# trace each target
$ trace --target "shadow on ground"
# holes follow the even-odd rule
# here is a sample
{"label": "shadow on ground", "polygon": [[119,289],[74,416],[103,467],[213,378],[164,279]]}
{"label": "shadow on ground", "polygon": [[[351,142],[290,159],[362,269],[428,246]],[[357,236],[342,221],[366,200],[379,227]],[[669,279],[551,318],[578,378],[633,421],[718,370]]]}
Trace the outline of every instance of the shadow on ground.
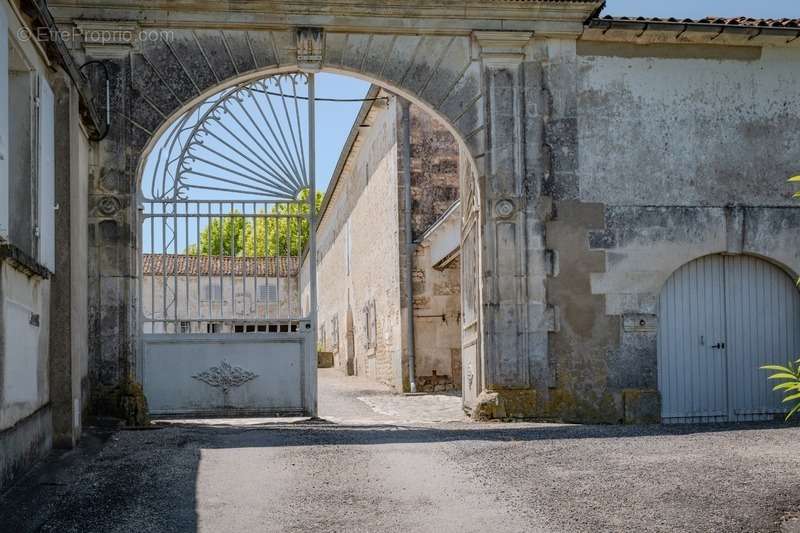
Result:
{"label": "shadow on ground", "polygon": [[[188,434],[205,435],[241,435],[242,440],[254,440],[253,445],[263,446],[324,445],[371,445],[465,441],[514,442],[553,440],[638,438],[644,437],[696,435],[759,430],[798,428],[800,424],[786,424],[778,422],[763,422],[744,424],[619,426],[560,424],[502,423],[446,424],[436,426],[388,424],[354,425],[342,424],[321,419],[296,420],[288,423],[275,419],[263,423],[244,426],[232,426],[223,420],[206,420],[200,423],[185,421],[168,425],[183,428]],[[270,438],[269,432],[279,432],[283,439],[276,441]],[[258,439],[259,435],[265,436],[266,440]]]}

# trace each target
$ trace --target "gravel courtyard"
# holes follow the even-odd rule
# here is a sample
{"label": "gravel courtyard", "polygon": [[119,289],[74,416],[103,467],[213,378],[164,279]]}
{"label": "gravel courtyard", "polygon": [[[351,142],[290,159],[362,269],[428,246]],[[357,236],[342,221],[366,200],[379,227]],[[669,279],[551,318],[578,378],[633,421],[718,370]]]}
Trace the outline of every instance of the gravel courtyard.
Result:
{"label": "gravel courtyard", "polygon": [[[476,424],[464,422],[391,423],[391,409],[374,415],[383,422],[370,423],[371,402],[352,403],[368,393],[353,387],[349,414],[343,413],[340,421],[194,423],[141,431],[95,432],[87,437],[81,449],[48,461],[0,499],[0,529],[5,532],[46,531],[58,532],[263,531],[433,531],[437,532],[538,531],[780,531],[785,512],[800,509],[800,428],[779,425],[662,427],[577,426],[534,424]],[[433,412],[442,411],[442,398],[431,402]]]}

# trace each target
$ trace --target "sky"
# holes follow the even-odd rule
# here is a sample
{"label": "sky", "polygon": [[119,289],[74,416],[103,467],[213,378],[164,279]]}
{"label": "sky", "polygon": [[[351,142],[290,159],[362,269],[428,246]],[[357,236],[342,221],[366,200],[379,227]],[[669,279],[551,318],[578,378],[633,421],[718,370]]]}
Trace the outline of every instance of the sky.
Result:
{"label": "sky", "polygon": [[608,0],[603,15],[627,16],[631,17],[644,16],[648,17],[703,18],[711,16],[722,17],[729,17],[746,16],[756,18],[800,18],[800,0]]}
{"label": "sky", "polygon": [[[340,154],[360,107],[362,103],[338,102],[322,102],[316,104],[317,121],[316,119],[317,138],[316,149],[318,154],[317,161],[317,186],[321,191],[326,189],[339,158]],[[347,99],[364,97],[369,89],[370,83],[355,78],[327,73],[319,73],[316,78],[316,92],[318,97],[338,98]]]}

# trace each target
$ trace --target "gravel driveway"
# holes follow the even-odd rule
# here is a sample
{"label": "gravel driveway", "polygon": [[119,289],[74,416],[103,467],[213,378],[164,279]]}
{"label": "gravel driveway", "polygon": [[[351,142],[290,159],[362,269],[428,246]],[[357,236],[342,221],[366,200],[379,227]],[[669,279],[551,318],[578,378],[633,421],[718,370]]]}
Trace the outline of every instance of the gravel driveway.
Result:
{"label": "gravel driveway", "polygon": [[102,532],[193,531],[432,531],[436,532],[509,531],[777,531],[782,513],[800,505],[800,469],[796,461],[800,429],[777,426],[658,428],[534,425],[479,425],[464,423],[414,426],[379,426],[305,422],[262,426],[193,426],[117,432],[95,446],[97,451],[58,461],[54,472],[36,472],[0,501],[0,528],[4,531]]}

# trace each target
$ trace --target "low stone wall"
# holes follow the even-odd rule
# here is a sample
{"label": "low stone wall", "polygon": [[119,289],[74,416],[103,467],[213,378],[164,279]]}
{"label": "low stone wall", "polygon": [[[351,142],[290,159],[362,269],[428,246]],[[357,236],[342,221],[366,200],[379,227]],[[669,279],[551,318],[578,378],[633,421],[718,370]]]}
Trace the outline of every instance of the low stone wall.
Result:
{"label": "low stone wall", "polygon": [[52,447],[52,434],[53,436],[51,409],[49,403],[13,426],[0,432],[0,492],[7,487],[36,462],[47,454]]}
{"label": "low stone wall", "polygon": [[435,370],[432,375],[426,376],[416,376],[416,383],[418,392],[443,392],[456,391],[461,389],[460,379],[454,380],[452,375],[437,375]]}

